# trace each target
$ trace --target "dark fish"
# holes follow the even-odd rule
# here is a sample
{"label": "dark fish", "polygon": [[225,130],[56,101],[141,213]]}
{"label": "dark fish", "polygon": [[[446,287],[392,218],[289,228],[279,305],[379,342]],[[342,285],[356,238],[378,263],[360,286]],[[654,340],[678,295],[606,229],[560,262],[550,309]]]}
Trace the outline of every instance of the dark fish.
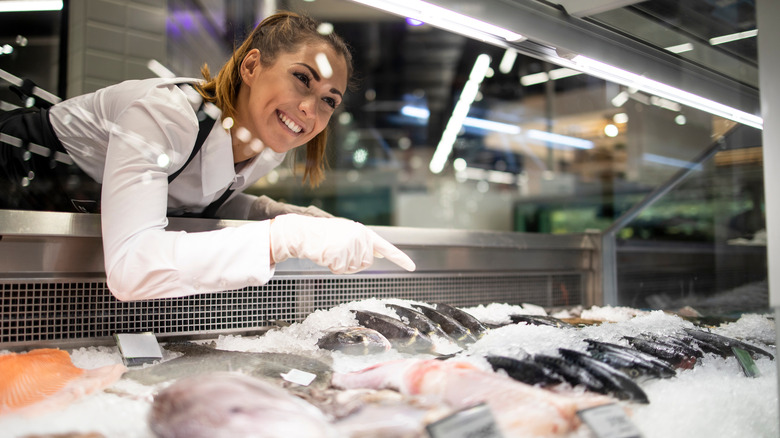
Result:
{"label": "dark fish", "polygon": [[402,306],[393,304],[386,304],[387,307],[393,310],[404,323],[412,327],[429,336],[436,335],[451,341],[455,341],[436,323],[419,311]]}
{"label": "dark fish", "polygon": [[464,348],[468,345],[476,342],[476,338],[472,335],[468,329],[454,319],[430,307],[421,305],[412,305],[426,316],[436,323],[460,346]]}
{"label": "dark fish", "polygon": [[594,392],[604,393],[605,389],[602,381],[594,376],[583,367],[577,364],[559,357],[538,354],[533,356],[533,360],[561,378],[573,386],[581,385]]}
{"label": "dark fish", "polygon": [[335,437],[340,436],[324,414],[314,406],[271,382],[236,373],[210,373],[199,376],[183,378],[162,390],[155,396],[149,413],[148,422],[150,430],[159,438],[277,437]]}
{"label": "dark fish", "polygon": [[487,356],[486,359],[490,364],[494,370],[503,370],[512,378],[521,382],[533,385],[548,386],[558,384],[564,382],[563,378],[557,374],[553,373],[549,368],[545,367],[531,359],[519,359],[503,356]]}
{"label": "dark fish", "polygon": [[559,351],[564,358],[581,366],[603,383],[604,393],[610,394],[622,400],[629,400],[635,402],[647,404],[649,401],[646,394],[631,378],[620,371],[592,357],[585,353],[560,347]]}
{"label": "dark fish", "polygon": [[676,346],[671,344],[649,339],[625,336],[624,339],[628,340],[632,347],[640,351],[648,354],[667,362],[674,367],[678,368],[689,369],[693,368],[697,360],[696,356],[692,356],[687,354],[682,350]]}
{"label": "dark fish", "polygon": [[702,345],[706,345],[712,348],[714,352],[723,356],[729,356],[733,355],[731,347],[739,348],[748,351],[755,359],[759,356],[765,356],[774,359],[772,354],[756,346],[731,338],[702,330],[685,328],[685,332]]}
{"label": "dark fish", "polygon": [[551,316],[535,315],[513,314],[509,316],[513,324],[524,323],[531,325],[550,326],[560,328],[573,328],[574,326],[560,319]]}
{"label": "dark fish", "polygon": [[184,355],[176,358],[139,369],[126,372],[123,377],[134,380],[146,385],[151,385],[176,380],[183,377],[197,375],[212,372],[234,371],[257,377],[270,379],[281,382],[281,375],[295,369],[315,374],[316,377],[309,387],[324,388],[329,387],[332,371],[332,366],[316,358],[284,353],[264,353],[220,350],[203,345],[186,342],[183,343],[170,343],[163,346],[167,350],[185,353]]}
{"label": "dark fish", "polygon": [[392,345],[382,334],[375,330],[364,327],[342,327],[344,328],[331,329],[316,342],[319,348],[335,351],[339,351],[345,354],[352,355],[361,355],[381,353],[390,349]]}
{"label": "dark fish", "polygon": [[360,325],[375,330],[383,335],[390,342],[393,347],[402,352],[421,353],[433,353],[434,349],[434,345],[430,337],[396,319],[386,315],[370,311],[354,310],[354,312]]}
{"label": "dark fish", "polygon": [[440,312],[456,320],[469,330],[476,338],[481,338],[487,331],[487,327],[480,321],[472,315],[467,312],[453,306],[443,303],[435,303],[435,309]]}
{"label": "dark fish", "polygon": [[685,337],[681,335],[671,336],[661,336],[649,333],[645,333],[640,336],[654,341],[671,345],[681,350],[684,354],[698,358],[702,358],[704,356],[704,352],[697,346],[693,343],[693,339],[689,337]]}
{"label": "dark fish", "polygon": [[668,363],[641,351],[620,345],[586,339],[588,345],[587,350],[593,357],[609,365],[622,371],[632,378],[646,377],[667,378],[675,376],[676,372]]}

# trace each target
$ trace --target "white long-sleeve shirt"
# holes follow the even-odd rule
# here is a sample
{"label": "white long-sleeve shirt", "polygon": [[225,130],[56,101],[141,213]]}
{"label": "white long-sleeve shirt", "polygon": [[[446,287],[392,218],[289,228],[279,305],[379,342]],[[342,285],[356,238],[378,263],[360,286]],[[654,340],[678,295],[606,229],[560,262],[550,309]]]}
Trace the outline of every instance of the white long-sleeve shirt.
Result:
{"label": "white long-sleeve shirt", "polygon": [[50,119],[55,132],[67,151],[83,171],[102,184],[101,205],[102,235],[108,288],[119,300],[133,300],[181,296],[261,285],[269,281],[275,271],[269,260],[269,220],[213,231],[193,233],[166,231],[169,216],[187,212],[198,213],[215,200],[231,185],[235,192],[217,213],[225,217],[246,219],[253,197],[240,192],[281,163],[285,156],[266,148],[237,171],[234,167],[231,136],[218,119],[200,151],[171,184],[167,178],[183,166],[192,151],[198,132],[197,110],[199,102],[191,102],[177,84],[195,79],[174,78],[126,81],[91,93],[66,100],[50,108]]}

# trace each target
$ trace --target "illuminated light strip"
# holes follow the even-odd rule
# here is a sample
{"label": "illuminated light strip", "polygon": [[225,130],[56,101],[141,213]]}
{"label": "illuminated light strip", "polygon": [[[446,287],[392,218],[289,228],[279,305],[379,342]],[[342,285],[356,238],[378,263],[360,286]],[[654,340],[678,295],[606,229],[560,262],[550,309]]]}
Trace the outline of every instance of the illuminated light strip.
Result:
{"label": "illuminated light strip", "polygon": [[175,73],[170,70],[158,61],[154,59],[150,59],[147,64],[147,68],[158,76],[162,78],[172,78],[176,77]]}
{"label": "illuminated light strip", "polygon": [[[63,99],[37,86],[32,87],[32,94],[43,99],[52,104],[58,103]],[[0,69],[0,79],[6,80],[8,82],[19,87],[23,87],[23,80],[8,72]]]}
{"label": "illuminated light strip", "polygon": [[458,101],[448,122],[431,160],[429,167],[432,172],[436,174],[440,173],[443,169],[450,154],[455,141],[472,104],[479,90],[479,86],[484,79],[485,75],[490,67],[491,58],[485,54],[480,54],[477,58],[472,69],[468,80],[464,86]]}
{"label": "illuminated light strip", "polygon": [[402,16],[427,23],[450,31],[481,40],[492,40],[491,36],[501,38],[497,42],[504,44],[508,42],[517,42],[527,39],[523,36],[508,30],[444,8],[419,0],[351,0],[354,2],[380,9]]}
{"label": "illuminated light strip", "polygon": [[630,87],[694,108],[759,129],[763,129],[763,118],[688,92],[676,88],[645,77],[589,58],[578,54],[571,61],[577,69],[596,77]]}
{"label": "illuminated light strip", "polygon": [[523,76],[520,79],[521,85],[525,86],[529,86],[538,84],[546,82],[549,80],[549,76],[547,72],[538,72],[540,73],[535,73]]}
{"label": "illuminated light strip", "polygon": [[642,156],[643,160],[651,162],[670,166],[674,167],[691,169],[696,170],[702,170],[702,164],[695,164],[684,160],[648,153],[644,153]]}
{"label": "illuminated light strip", "polygon": [[546,82],[549,80],[556,80],[582,74],[582,72],[571,68],[560,68],[547,72],[543,72],[526,75],[521,77],[520,81],[523,86],[527,86],[534,85]]}
{"label": "illuminated light strip", "polygon": [[583,149],[590,149],[594,147],[594,143],[591,141],[549,132],[537,130],[528,130],[526,135],[529,138],[544,142]]}
{"label": "illuminated light strip", "polygon": [[690,43],[685,43],[677,45],[667,47],[664,49],[671,52],[677,54],[686,52],[691,51],[694,49],[693,45]]}
{"label": "illuminated light strip", "polygon": [[[503,133],[516,135],[521,133],[522,129],[518,126],[505,123],[471,117],[466,117],[463,122],[463,126],[465,126]],[[430,115],[429,109],[407,105],[400,109],[400,111],[403,115],[420,119],[428,119]]]}
{"label": "illuminated light strip", "polygon": [[517,51],[510,48],[507,48],[499,64],[499,71],[504,74],[508,74],[512,69],[516,60],[517,56]]}
{"label": "illuminated light strip", "polygon": [[55,0],[53,1],[0,1],[0,13],[5,12],[22,12],[45,11],[58,11],[63,9],[63,0]]}
{"label": "illuminated light strip", "polygon": [[708,41],[712,45],[717,45],[748,38],[755,37],[758,33],[758,29],[751,30],[727,35],[712,38]]}

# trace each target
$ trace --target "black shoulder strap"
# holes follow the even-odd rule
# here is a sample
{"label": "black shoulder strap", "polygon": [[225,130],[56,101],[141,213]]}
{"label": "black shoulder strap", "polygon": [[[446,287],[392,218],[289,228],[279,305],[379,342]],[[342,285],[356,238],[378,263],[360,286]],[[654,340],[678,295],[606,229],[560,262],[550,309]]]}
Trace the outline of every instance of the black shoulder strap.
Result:
{"label": "black shoulder strap", "polygon": [[[210,133],[216,121],[205,110],[206,102],[204,99],[196,113],[199,121],[199,129],[193,149],[190,155],[183,166],[177,171],[168,177],[169,184],[187,167],[201,149],[206,139]],[[211,218],[215,217],[216,212],[234,191],[230,187],[216,200],[206,207],[204,211],[198,215],[198,217]],[[178,84],[180,86],[189,84]]]}
{"label": "black shoulder strap", "polygon": [[196,113],[199,121],[199,129],[193,149],[190,155],[183,166],[173,174],[169,175],[168,180],[169,184],[186,168],[200,150],[203,144],[211,131],[216,120],[206,113],[205,109],[206,101],[204,100]]}

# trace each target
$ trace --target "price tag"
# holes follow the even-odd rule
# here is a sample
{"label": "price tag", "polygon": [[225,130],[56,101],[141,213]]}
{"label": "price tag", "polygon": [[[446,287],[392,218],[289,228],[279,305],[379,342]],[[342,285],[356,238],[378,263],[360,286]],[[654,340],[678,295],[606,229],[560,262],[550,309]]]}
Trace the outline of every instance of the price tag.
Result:
{"label": "price tag", "polygon": [[634,424],[630,422],[622,407],[616,404],[608,404],[583,410],[577,412],[577,414],[588,426],[598,438],[641,438],[641,434]]}
{"label": "price tag", "polygon": [[162,351],[154,334],[149,332],[144,333],[135,333],[131,334],[127,333],[118,333],[114,335],[115,340],[122,356],[124,364],[128,366],[140,365],[146,363],[150,363],[162,359]]}
{"label": "price tag", "polygon": [[731,347],[731,348],[739,363],[744,373],[748,377],[756,377],[760,375],[760,371],[759,370],[750,354],[746,350],[735,347]]}
{"label": "price tag", "polygon": [[296,369],[292,369],[285,374],[284,373],[280,374],[284,380],[304,386],[308,386],[316,378],[316,374],[311,373]]}
{"label": "price tag", "polygon": [[483,403],[457,412],[436,422],[429,424],[426,428],[428,435],[433,438],[501,438],[502,436],[489,408],[486,404]]}

